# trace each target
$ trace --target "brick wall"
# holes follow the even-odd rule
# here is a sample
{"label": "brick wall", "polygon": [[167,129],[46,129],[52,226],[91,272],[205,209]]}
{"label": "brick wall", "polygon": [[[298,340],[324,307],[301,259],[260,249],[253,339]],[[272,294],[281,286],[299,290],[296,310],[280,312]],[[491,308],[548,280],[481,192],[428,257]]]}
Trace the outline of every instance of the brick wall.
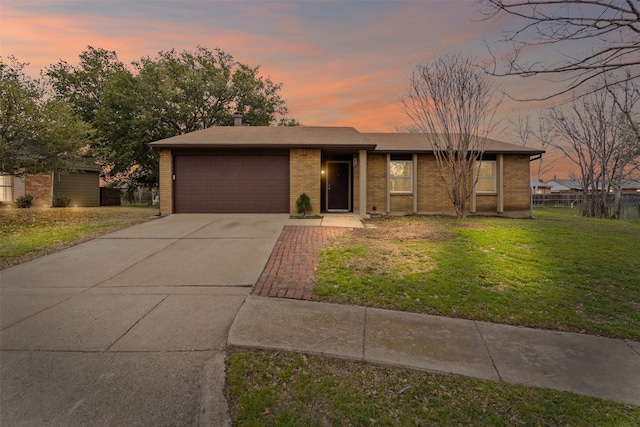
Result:
{"label": "brick wall", "polygon": [[159,187],[160,209],[160,213],[164,215],[173,213],[173,182],[172,178],[173,172],[172,151],[168,149],[163,149],[160,151],[159,170]]}
{"label": "brick wall", "polygon": [[504,155],[504,164],[503,168],[504,178],[504,211],[530,211],[530,164],[528,156],[518,155]]}
{"label": "brick wall", "polygon": [[[386,155],[378,154],[369,154],[367,162],[367,205],[366,209],[368,213],[376,213],[381,214],[386,212],[386,187],[387,183],[386,172]],[[376,209],[373,209],[374,205]]]}
{"label": "brick wall", "polygon": [[290,211],[292,215],[297,213],[295,203],[300,194],[305,193],[309,196],[312,206],[312,214],[319,214],[321,207],[321,154],[320,149],[290,149]]}
{"label": "brick wall", "polygon": [[32,206],[37,207],[49,207],[52,203],[52,174],[50,173],[44,174],[43,172],[39,174],[26,174],[24,178],[25,185],[24,187],[25,195],[29,194],[33,196]]}
{"label": "brick wall", "polygon": [[435,156],[431,154],[419,154],[418,159],[418,212],[433,213],[456,213],[446,190],[445,184],[440,175]]}
{"label": "brick wall", "polygon": [[413,195],[406,195],[392,194],[390,197],[391,213],[402,213],[404,214],[413,213]]}
{"label": "brick wall", "polygon": [[476,194],[476,212],[483,213],[497,213],[497,208],[498,198],[496,194]]}

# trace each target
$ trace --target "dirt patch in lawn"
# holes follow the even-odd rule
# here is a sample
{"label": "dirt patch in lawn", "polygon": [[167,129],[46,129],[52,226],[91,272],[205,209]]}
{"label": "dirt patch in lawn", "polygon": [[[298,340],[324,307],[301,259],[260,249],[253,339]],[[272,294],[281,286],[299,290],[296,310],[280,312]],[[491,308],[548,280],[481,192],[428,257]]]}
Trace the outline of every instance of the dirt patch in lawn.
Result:
{"label": "dirt patch in lawn", "polygon": [[444,230],[445,225],[450,225],[449,222],[436,221],[423,217],[379,217],[368,220],[365,224],[365,228],[357,231],[365,238],[392,240],[404,242],[411,241],[440,242],[452,239],[453,235]]}
{"label": "dirt patch in lawn", "polygon": [[351,247],[359,247],[364,249],[359,256],[352,256],[347,259],[347,265],[352,272],[358,276],[371,275],[396,275],[403,276],[407,274],[426,272],[435,268],[435,263],[422,243],[437,243],[452,239],[454,236],[444,230],[444,223],[428,221],[418,219],[394,218],[377,218],[366,222],[365,228],[354,230],[332,244],[333,249],[345,249]]}

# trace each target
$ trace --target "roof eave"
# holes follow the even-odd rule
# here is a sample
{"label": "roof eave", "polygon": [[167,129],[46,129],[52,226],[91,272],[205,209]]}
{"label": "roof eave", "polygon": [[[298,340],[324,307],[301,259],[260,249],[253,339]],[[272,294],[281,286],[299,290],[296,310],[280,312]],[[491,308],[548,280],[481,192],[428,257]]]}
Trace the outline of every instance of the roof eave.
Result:
{"label": "roof eave", "polygon": [[207,149],[214,148],[226,148],[241,149],[245,148],[252,149],[280,149],[303,148],[336,149],[341,150],[365,150],[369,151],[375,149],[375,145],[367,144],[283,144],[273,143],[265,144],[253,143],[249,144],[219,143],[169,143],[156,142],[147,144],[154,149],[181,149],[186,148],[190,149],[197,148]]}

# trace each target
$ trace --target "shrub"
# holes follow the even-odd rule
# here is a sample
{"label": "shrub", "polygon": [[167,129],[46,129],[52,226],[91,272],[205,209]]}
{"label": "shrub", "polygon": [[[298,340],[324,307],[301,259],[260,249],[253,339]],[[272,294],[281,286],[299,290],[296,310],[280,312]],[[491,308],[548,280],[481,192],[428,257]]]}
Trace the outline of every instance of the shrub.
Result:
{"label": "shrub", "polygon": [[18,208],[30,208],[32,205],[33,200],[33,196],[29,194],[25,194],[27,195],[17,197],[16,199],[16,203]]}
{"label": "shrub", "polygon": [[311,202],[309,196],[305,194],[307,193],[302,193],[296,201],[296,209],[298,214],[303,214],[303,217],[304,216],[308,215],[306,214],[312,211],[312,207]]}
{"label": "shrub", "polygon": [[61,195],[55,194],[52,200],[52,207],[66,207],[70,204],[71,199],[64,195]]}

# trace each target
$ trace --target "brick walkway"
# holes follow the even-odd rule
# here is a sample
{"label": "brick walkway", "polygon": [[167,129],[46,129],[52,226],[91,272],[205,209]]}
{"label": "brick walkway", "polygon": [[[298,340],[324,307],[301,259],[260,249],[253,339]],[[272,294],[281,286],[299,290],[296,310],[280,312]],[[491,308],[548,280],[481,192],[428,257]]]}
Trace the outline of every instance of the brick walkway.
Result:
{"label": "brick walkway", "polygon": [[293,226],[284,228],[253,291],[253,295],[276,297],[307,300],[311,299],[313,286],[317,283],[316,269],[318,262],[318,255],[321,248],[329,241],[340,236],[350,229],[338,227]]}

